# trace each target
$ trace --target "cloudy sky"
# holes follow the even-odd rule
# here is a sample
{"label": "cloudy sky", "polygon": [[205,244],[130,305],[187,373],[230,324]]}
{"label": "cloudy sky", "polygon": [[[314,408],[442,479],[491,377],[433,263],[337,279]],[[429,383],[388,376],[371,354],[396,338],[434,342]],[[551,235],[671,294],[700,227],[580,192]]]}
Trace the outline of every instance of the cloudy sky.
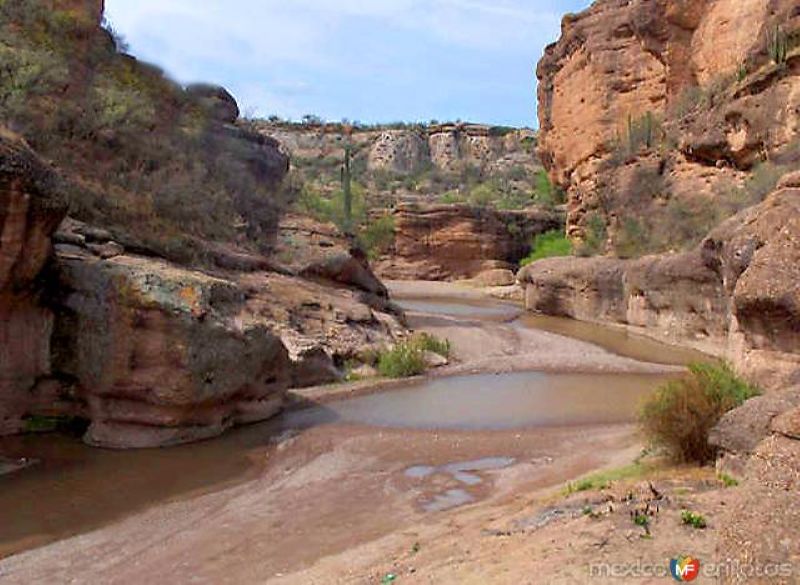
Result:
{"label": "cloudy sky", "polygon": [[447,120],[458,119],[508,125],[535,125],[535,65],[545,45],[557,39],[562,14],[586,8],[591,0],[202,0],[106,0],[107,16],[116,30],[125,37],[134,56],[157,64],[180,82],[211,81],[228,87],[237,98],[245,114],[265,117],[272,114],[297,119],[313,113],[329,120],[347,119],[368,122]]}

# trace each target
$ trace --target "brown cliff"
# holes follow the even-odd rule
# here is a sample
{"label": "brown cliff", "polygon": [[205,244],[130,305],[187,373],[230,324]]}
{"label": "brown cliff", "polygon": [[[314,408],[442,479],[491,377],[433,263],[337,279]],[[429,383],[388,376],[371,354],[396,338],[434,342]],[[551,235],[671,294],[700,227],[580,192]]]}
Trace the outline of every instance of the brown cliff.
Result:
{"label": "brown cliff", "polygon": [[[800,159],[797,142],[799,97],[798,6],[791,0],[640,0],[636,1],[602,0],[584,12],[564,18],[561,40],[548,48],[538,67],[540,136],[538,153],[554,180],[569,192],[568,232],[577,239],[585,239],[588,225],[596,214],[608,227],[610,240],[631,221],[638,221],[648,229],[647,216],[671,205],[695,213],[707,200],[718,204],[728,192],[741,187],[753,166],[766,162],[782,164]],[[785,44],[787,54],[776,59],[769,55],[776,36]],[[663,250],[686,243],[687,238],[675,237],[653,244]]]}
{"label": "brown cliff", "polygon": [[[276,140],[250,130],[238,120],[237,102],[225,89],[205,84],[182,88],[156,68],[119,53],[112,32],[101,29],[102,2],[32,0],[24,5],[0,3],[0,23],[5,55],[15,63],[25,60],[53,72],[31,85],[15,77],[1,82],[15,84],[0,116],[0,434],[34,430],[75,419],[89,425],[84,439],[91,444],[120,448],[165,446],[216,436],[232,426],[269,418],[282,408],[288,387],[342,380],[348,363],[405,334],[402,320],[363,257],[355,253],[334,233],[329,248],[301,242],[294,262],[281,263],[280,221],[288,198],[283,186],[290,160]],[[28,143],[1,128],[16,128]]]}
{"label": "brown cliff", "polygon": [[800,274],[798,270],[800,255],[800,176],[795,173],[785,176],[778,187],[763,203],[740,213],[711,232],[699,247],[690,252],[630,260],[607,258],[563,258],[540,261],[522,270],[518,277],[527,287],[526,302],[528,309],[590,321],[602,321],[621,324],[676,344],[687,344],[728,358],[742,371],[769,388],[800,381]]}
{"label": "brown cliff", "polygon": [[375,269],[384,277],[393,279],[444,280],[471,278],[487,270],[515,268],[530,251],[531,242],[536,235],[549,231],[563,229],[563,215],[555,210],[533,209],[521,211],[504,211],[460,205],[439,205],[406,203],[398,205],[394,212],[395,226],[395,241],[391,256],[378,262]]}
{"label": "brown cliff", "polygon": [[67,212],[67,194],[53,170],[34,154],[18,137],[2,132],[0,136],[0,398],[0,434],[19,431],[22,426],[21,416],[32,406],[34,399],[30,391],[39,378],[50,373],[50,333],[53,327],[53,313],[41,303],[43,287],[38,278],[52,252],[51,236]]}

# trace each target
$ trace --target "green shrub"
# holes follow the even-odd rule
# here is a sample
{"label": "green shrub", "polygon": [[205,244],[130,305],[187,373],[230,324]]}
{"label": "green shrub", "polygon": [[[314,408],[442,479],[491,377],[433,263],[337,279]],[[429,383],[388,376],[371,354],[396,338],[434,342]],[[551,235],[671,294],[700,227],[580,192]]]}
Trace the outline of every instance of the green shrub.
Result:
{"label": "green shrub", "polygon": [[573,254],[573,246],[571,241],[559,230],[553,230],[543,234],[537,235],[534,239],[531,254],[520,262],[524,266],[545,258],[553,257],[568,256]]}
{"label": "green shrub", "polygon": [[481,207],[486,207],[490,205],[500,198],[500,194],[498,190],[494,185],[487,183],[481,183],[473,188],[470,192],[469,197],[469,203],[474,206]]}
{"label": "green shrub", "polygon": [[704,517],[700,514],[686,510],[684,510],[681,515],[682,523],[685,525],[690,526],[696,529],[704,529],[707,527],[707,523]]}
{"label": "green shrub", "polygon": [[693,363],[689,367],[689,374],[678,380],[667,382],[644,404],[641,414],[641,422],[645,433],[653,444],[665,450],[675,461],[705,463],[713,459],[716,453],[708,441],[709,433],[725,413],[739,406],[747,400],[759,394],[760,390],[737,376],[728,364]]}
{"label": "green shrub", "polygon": [[426,366],[423,352],[419,348],[408,342],[396,344],[393,348],[382,353],[379,358],[377,368],[381,375],[390,378],[399,378],[410,377],[423,374],[426,370]]}
{"label": "green shrub", "polygon": [[441,340],[427,333],[419,333],[402,342],[398,343],[391,349],[381,352],[378,357],[377,364],[378,372],[383,376],[391,378],[399,378],[410,377],[423,374],[426,370],[425,352],[430,351],[448,358],[452,348],[448,340]]}
{"label": "green shrub", "polygon": [[445,339],[440,339],[430,334],[422,332],[412,337],[411,343],[421,351],[430,351],[438,354],[446,358],[450,356],[451,350],[451,344],[449,340]]}
{"label": "green shrub", "polygon": [[386,215],[370,223],[360,231],[359,238],[361,243],[371,259],[375,259],[388,252],[393,246],[395,239],[395,224],[394,219],[391,215]]}

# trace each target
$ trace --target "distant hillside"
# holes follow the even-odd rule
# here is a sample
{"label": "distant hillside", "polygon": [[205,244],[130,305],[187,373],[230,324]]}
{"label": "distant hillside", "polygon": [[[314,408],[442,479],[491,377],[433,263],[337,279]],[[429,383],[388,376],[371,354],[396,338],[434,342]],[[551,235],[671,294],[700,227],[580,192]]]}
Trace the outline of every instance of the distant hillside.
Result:
{"label": "distant hillside", "polygon": [[434,202],[466,202],[478,205],[490,205],[506,209],[520,209],[536,203],[552,203],[553,195],[535,153],[537,137],[534,130],[461,123],[421,125],[347,126],[340,124],[309,123],[255,122],[256,130],[278,140],[291,155],[294,180],[306,197],[331,197],[339,188],[345,145],[351,148],[353,177],[369,207],[389,207],[402,200],[422,200]]}

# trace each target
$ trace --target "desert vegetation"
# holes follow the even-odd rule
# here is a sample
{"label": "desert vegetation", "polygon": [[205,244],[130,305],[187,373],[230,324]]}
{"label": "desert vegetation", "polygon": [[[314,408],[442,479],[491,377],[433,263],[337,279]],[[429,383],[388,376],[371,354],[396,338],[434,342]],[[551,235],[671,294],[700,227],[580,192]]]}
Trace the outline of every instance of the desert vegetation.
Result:
{"label": "desert vegetation", "polygon": [[383,376],[390,378],[404,378],[423,374],[427,368],[426,352],[432,352],[445,358],[449,357],[451,350],[450,341],[439,339],[432,335],[425,333],[419,333],[387,350],[380,353],[377,362],[378,372]]}
{"label": "desert vegetation", "polygon": [[642,408],[641,421],[644,432],[654,446],[661,449],[674,460],[681,463],[690,462],[704,464],[712,461],[716,453],[708,441],[710,431],[720,420],[725,413],[741,405],[747,400],[760,394],[760,389],[739,377],[728,364],[694,363],[689,366],[689,373],[680,379],[666,383]]}
{"label": "desert vegetation", "polygon": [[55,10],[40,0],[0,2],[0,123],[25,137],[35,149],[71,173],[79,188],[73,190],[70,213],[79,219],[108,226],[127,241],[180,261],[203,260],[202,240],[244,239],[254,247],[267,248],[276,229],[278,215],[289,194],[281,191],[258,160],[259,143],[243,138],[243,132],[235,128],[223,129],[208,106],[155,69],[119,52],[126,46],[109,25],[99,33],[96,24],[71,11]]}

